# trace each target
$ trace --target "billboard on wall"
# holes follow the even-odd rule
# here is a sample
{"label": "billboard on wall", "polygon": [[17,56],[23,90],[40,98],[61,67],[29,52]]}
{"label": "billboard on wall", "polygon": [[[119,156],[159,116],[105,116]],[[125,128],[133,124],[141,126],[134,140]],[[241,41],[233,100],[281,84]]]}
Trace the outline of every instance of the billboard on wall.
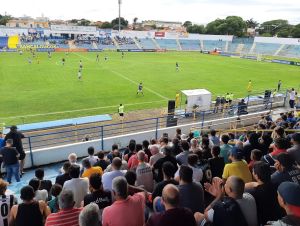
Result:
{"label": "billboard on wall", "polygon": [[165,32],[155,32],[155,37],[165,37]]}

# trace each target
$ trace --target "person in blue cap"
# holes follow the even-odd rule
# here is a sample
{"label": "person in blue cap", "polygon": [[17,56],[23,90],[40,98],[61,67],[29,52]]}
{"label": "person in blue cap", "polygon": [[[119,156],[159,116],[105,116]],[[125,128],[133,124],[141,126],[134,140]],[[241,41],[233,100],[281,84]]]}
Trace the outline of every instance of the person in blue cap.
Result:
{"label": "person in blue cap", "polygon": [[270,222],[269,221],[267,225],[278,226],[299,226],[300,224],[300,187],[298,184],[291,182],[284,182],[282,183],[281,183],[277,190],[278,194],[278,200],[279,204],[285,211],[287,215],[281,219],[277,221]]}

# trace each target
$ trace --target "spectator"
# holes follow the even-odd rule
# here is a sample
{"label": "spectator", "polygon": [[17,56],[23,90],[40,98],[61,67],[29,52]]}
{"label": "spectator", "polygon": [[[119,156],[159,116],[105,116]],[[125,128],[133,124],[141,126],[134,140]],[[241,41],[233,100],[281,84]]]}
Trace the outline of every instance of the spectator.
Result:
{"label": "spectator", "polygon": [[[110,163],[111,163],[113,159],[113,155],[114,151],[118,151],[119,153],[119,150],[117,149],[119,149],[117,144],[113,144],[112,147],[111,151],[107,156],[108,160],[109,158]],[[126,151],[128,150],[127,148]],[[125,156],[125,151],[124,154]]]}
{"label": "spectator", "polygon": [[177,163],[176,158],[171,155],[172,151],[173,150],[169,147],[167,146],[163,148],[163,150],[165,157],[161,158],[158,160],[156,162],[153,166],[153,168],[155,171],[156,176],[155,178],[156,182],[161,182],[163,179],[162,166],[164,162],[170,162],[174,165],[176,172],[178,168],[177,165]]}
{"label": "spectator", "polygon": [[253,166],[253,177],[255,182],[245,184],[246,192],[250,193],[255,199],[256,203],[258,217],[258,221],[259,225],[265,225],[269,221],[278,220],[282,214],[276,198],[277,196],[276,188],[272,185],[271,180],[271,173],[269,165],[265,163],[260,161],[261,162],[256,162]]}
{"label": "spectator", "polygon": [[216,136],[216,131],[213,129],[211,129],[210,134],[210,138],[209,138],[213,143],[213,145],[218,146],[220,146],[220,141],[219,137]]}
{"label": "spectator", "polygon": [[223,171],[225,166],[224,159],[223,157],[219,157],[220,153],[221,150],[219,146],[213,146],[211,153],[213,157],[208,160],[210,167],[212,175],[212,177],[220,177],[221,179]]}
{"label": "spectator", "polygon": [[82,209],[83,208],[78,208],[74,207],[75,201],[73,192],[69,190],[63,190],[59,196],[58,201],[60,210],[56,213],[52,213],[47,217],[46,221],[45,226],[79,226],[79,215]]}
{"label": "spectator", "polygon": [[261,147],[261,150],[263,154],[264,155],[268,154],[270,151],[270,146],[273,142],[273,140],[269,134],[263,134],[260,141],[262,149]]}
{"label": "spectator", "polygon": [[222,177],[225,180],[231,176],[236,176],[242,179],[245,183],[250,182],[252,181],[252,177],[246,162],[243,160],[242,159],[242,151],[236,147],[233,147],[231,151],[229,156],[229,160],[231,160],[231,163],[225,165]]}
{"label": "spectator", "polygon": [[251,155],[250,158],[251,160],[248,165],[248,166],[251,173],[253,168],[254,163],[260,161],[262,157],[263,154],[262,151],[258,150],[259,149],[255,149],[251,151]]}
{"label": "spectator", "polygon": [[[136,150],[135,154],[132,155],[129,159],[128,164],[128,168],[131,169],[136,170],[136,169],[139,164],[139,162],[137,154],[141,149],[142,151],[142,146],[138,144],[136,146]],[[143,161],[148,162],[148,157],[145,153],[145,160]]]}
{"label": "spectator", "polygon": [[179,173],[179,185],[178,187],[180,195],[180,207],[184,207],[190,209],[193,213],[198,212],[203,212],[204,210],[204,194],[203,189],[201,184],[193,182],[193,171],[190,167],[182,165],[180,168]]}
{"label": "spectator", "polygon": [[65,162],[63,165],[63,171],[64,173],[60,175],[57,176],[55,182],[57,184],[61,184],[59,185],[63,186],[65,182],[71,179],[70,175],[69,174],[69,169],[71,165],[70,162]]}
{"label": "spectator", "polygon": [[130,142],[128,146],[128,151],[129,151],[126,155],[124,151],[124,159],[125,161],[129,161],[130,157],[135,154],[136,154],[136,142],[134,141],[135,142]]}
{"label": "spectator", "polygon": [[0,206],[4,208],[5,210],[6,211],[2,211],[1,216],[2,219],[0,220],[2,221],[4,226],[9,225],[7,224],[5,225],[4,221],[5,222],[9,223],[8,222],[10,218],[10,214],[12,206],[17,204],[17,200],[15,196],[11,194],[12,195],[6,195],[7,186],[9,185],[8,183],[1,179],[0,180],[0,195],[1,199],[0,200]]}
{"label": "spectator", "polygon": [[30,186],[26,186],[21,189],[20,194],[20,198],[22,199],[22,203],[17,205],[14,205],[11,209],[10,216],[9,225],[22,226],[27,226],[31,225],[38,226],[44,226],[44,221],[50,213],[49,209],[44,201],[35,201],[34,198],[35,194],[33,188]]}
{"label": "spectator", "polygon": [[29,184],[33,189],[35,193],[35,200],[39,201],[41,200],[45,202],[48,200],[48,194],[47,190],[43,189],[40,190],[41,182],[41,181],[36,178],[34,178],[29,181]]}
{"label": "spectator", "polygon": [[82,175],[83,178],[87,177],[88,178],[93,174],[95,173],[101,175],[103,174],[102,168],[98,166],[94,166],[92,167],[89,159],[84,159],[82,162],[82,164],[85,170],[84,171]]}
{"label": "spectator", "polygon": [[112,192],[103,190],[101,175],[97,174],[92,174],[89,179],[90,188],[90,192],[92,193],[86,195],[84,198],[84,206],[89,205],[87,204],[93,203],[97,204],[102,214],[102,210],[106,207],[111,205],[112,203],[112,198],[111,193]]}
{"label": "spectator", "polygon": [[20,162],[20,171],[21,175],[25,173],[23,171],[25,160],[26,155],[24,150],[23,148],[22,139],[26,137],[22,134],[22,133],[18,131],[16,126],[11,126],[10,128],[10,132],[6,134],[5,139],[6,142],[8,139],[12,139],[14,141],[12,142],[13,146],[11,147],[15,147],[19,154],[20,154],[19,158]]}
{"label": "spectator", "polygon": [[143,150],[148,157],[149,159],[152,155],[150,150],[149,147],[150,144],[148,140],[145,140],[142,142]]}
{"label": "spectator", "polygon": [[160,147],[160,151],[161,151],[166,147],[167,147],[169,142],[168,138],[168,134],[165,135],[167,136],[163,136],[159,141]]}
{"label": "spectator", "polygon": [[0,148],[4,147],[5,145],[5,141],[4,136],[2,132],[0,132]]}
{"label": "spectator", "polygon": [[168,225],[173,226],[195,226],[196,224],[195,220],[191,211],[187,209],[179,207],[179,203],[180,197],[179,191],[177,187],[171,184],[169,184],[164,187],[162,194],[162,202],[165,207],[165,211],[161,213],[156,213],[151,216],[146,224],[146,226],[164,226]]}
{"label": "spectator", "polygon": [[195,138],[194,137],[191,141],[191,145],[190,150],[192,153],[196,153],[196,152],[200,151],[199,144],[198,140]]}
{"label": "spectator", "polygon": [[98,161],[92,166],[96,167],[97,167],[97,166],[102,168],[103,171],[105,171],[105,170],[109,164],[109,162],[104,159],[105,157],[104,153],[103,151],[99,151],[98,154]]}
{"label": "spectator", "polygon": [[81,169],[81,165],[77,163],[77,155],[75,153],[71,153],[70,155],[69,153],[68,159],[70,164],[73,165],[73,164],[79,166]]}
{"label": "spectator", "polygon": [[118,225],[127,226],[141,226],[144,224],[145,220],[144,214],[146,197],[144,193],[137,193],[132,196],[128,196],[128,187],[127,182],[125,178],[120,176],[113,179],[112,186],[113,194],[116,201],[112,205],[107,207],[103,210],[102,221],[102,226],[120,226]]}
{"label": "spectator", "polygon": [[135,186],[135,184],[137,177],[136,172],[129,170],[125,173],[124,177],[126,178],[128,185]]}
{"label": "spectator", "polygon": [[[249,194],[244,194],[244,183],[242,179],[234,176],[230,176],[226,182],[224,187],[222,186],[223,182],[220,178],[214,178],[212,184],[206,183],[205,187],[208,192],[216,198],[207,208],[204,215],[200,213],[196,213],[195,216],[197,222],[205,221],[201,225],[205,222],[211,222],[215,226],[227,225],[234,226],[250,226],[257,225],[256,212],[252,210],[256,207],[254,198]],[[227,198],[225,195],[226,192]]]}
{"label": "spectator", "polygon": [[248,164],[251,160],[250,158],[252,150],[256,149],[260,150],[262,149],[262,145],[259,143],[259,139],[260,135],[256,133],[251,133],[249,139],[249,143],[245,144],[243,150],[243,155]]}
{"label": "spectator", "polygon": [[102,177],[103,189],[106,190],[112,191],[112,182],[115,177],[122,176],[127,172],[122,170],[121,171],[122,161],[120,158],[117,157],[113,159],[112,164],[112,171],[110,172],[105,172]]}
{"label": "spectator", "polygon": [[296,226],[300,225],[300,186],[294,183],[290,182],[283,182],[278,188],[278,200],[280,205],[285,211],[287,215],[281,219],[277,221],[273,222],[268,222],[268,225],[279,226],[286,226],[291,225]]}
{"label": "spectator", "polygon": [[150,146],[150,151],[152,155],[150,158],[149,164],[151,165],[149,166],[153,166],[157,161],[158,160],[161,158],[165,157],[164,156],[159,150],[159,145],[155,144]]}
{"label": "spectator", "polygon": [[[188,164],[187,164],[193,171],[193,181],[196,182],[200,183],[202,181],[203,177],[203,172],[201,168],[198,168],[197,163],[198,165],[198,156],[195,154],[189,154],[188,159]],[[179,181],[179,170],[180,170],[179,168],[175,174],[175,180],[178,181]]]}
{"label": "spectator", "polygon": [[136,184],[138,186],[143,186],[146,191],[151,192],[153,191],[154,184],[153,181],[153,175],[151,166],[145,162],[146,155],[144,151],[139,151],[137,154],[137,156],[139,163],[136,169],[136,173],[137,177]]}
{"label": "spectator", "polygon": [[13,141],[12,139],[8,139],[7,141],[6,139],[6,146],[0,149],[0,157],[4,158],[3,159],[4,164],[6,168],[7,176],[7,180],[9,184],[11,183],[11,179],[13,175],[18,183],[20,181],[20,177],[19,164],[18,159],[20,155],[16,148],[14,147],[13,146]]}
{"label": "spectator", "polygon": [[[52,185],[52,181],[50,180],[44,180],[44,169],[40,168],[39,168],[35,170],[35,176],[40,182],[39,190],[43,190],[43,189],[47,190],[47,191],[49,195]],[[50,198],[51,200],[51,197]]]}
{"label": "spectator", "polygon": [[[121,160],[121,166],[120,170],[126,170],[128,169],[128,165],[127,161],[123,160]],[[121,155],[119,151],[117,150],[115,150],[113,151],[112,160],[115,158],[116,158],[116,157],[121,159]],[[105,171],[106,172],[110,172],[114,169],[112,169],[112,164],[108,165]]]}
{"label": "spectator", "polygon": [[291,148],[287,149],[287,152],[291,154],[295,160],[298,165],[300,165],[300,133],[294,133],[292,136],[291,143],[292,141],[293,146]]}
{"label": "spectator", "polygon": [[155,188],[152,194],[152,196],[153,202],[155,198],[159,196],[161,197],[162,195],[163,188],[168,184],[178,185],[178,182],[172,178],[174,178],[175,169],[174,165],[170,162],[165,162],[162,167],[163,177],[163,181],[160,182],[156,184]]}
{"label": "spectator", "polygon": [[88,192],[89,183],[87,178],[79,178],[80,174],[80,167],[77,165],[71,165],[69,172],[70,176],[72,179],[65,182],[63,187],[63,191],[68,190],[72,191],[74,196],[75,206],[75,207],[79,208],[81,206],[81,202],[82,202],[85,196]]}
{"label": "spectator", "polygon": [[211,154],[211,150],[209,146],[210,145],[210,141],[209,138],[205,137],[203,137],[202,140],[201,150],[202,154],[202,158],[208,160],[210,158],[212,158]]}
{"label": "spectator", "polygon": [[293,182],[299,184],[300,184],[300,169],[294,166],[295,161],[291,155],[287,153],[281,153],[276,157],[275,164],[276,172],[274,172],[271,176],[271,181],[273,185],[274,185],[276,189],[282,182],[287,182],[285,181]]}
{"label": "spectator", "polygon": [[175,156],[182,152],[182,149],[180,145],[180,139],[178,138],[173,138],[172,143],[172,156]]}
{"label": "spectator", "polygon": [[59,211],[58,197],[60,194],[62,190],[62,186],[59,184],[55,184],[51,187],[50,194],[55,198],[53,199],[52,200],[48,202],[48,205],[50,209],[51,213],[55,213]]}
{"label": "spectator", "polygon": [[228,144],[228,143],[230,139],[230,137],[229,136],[225,134],[226,135],[222,135],[221,140],[223,144],[224,145],[220,146],[221,150],[220,153],[220,157],[223,157],[224,159],[225,164],[227,164],[229,162],[229,158],[230,152],[232,148],[232,146]]}
{"label": "spectator", "polygon": [[90,161],[90,165],[92,166],[98,161],[98,157],[96,156],[94,156],[94,151],[95,153],[94,147],[90,146],[87,151],[88,153],[88,157],[84,159],[88,159]]}
{"label": "spectator", "polygon": [[99,218],[99,206],[94,203],[90,203],[89,205],[85,206],[81,212],[80,211],[79,218],[79,226],[97,226],[101,225],[101,221]]}
{"label": "spectator", "polygon": [[271,153],[264,156],[263,157],[262,159],[270,165],[273,166],[275,163],[276,156],[280,154],[281,153],[285,153],[287,152],[286,148],[287,149],[288,142],[286,138],[276,138],[275,141],[274,145],[273,150]]}
{"label": "spectator", "polygon": [[177,127],[176,132],[175,138],[179,139],[180,141],[182,133],[182,132],[180,128],[178,128]]}
{"label": "spectator", "polygon": [[188,156],[190,153],[189,149],[190,149],[189,143],[187,141],[183,140],[184,141],[181,141],[182,152],[177,155],[176,154],[176,159],[179,165],[187,165],[188,163]]}

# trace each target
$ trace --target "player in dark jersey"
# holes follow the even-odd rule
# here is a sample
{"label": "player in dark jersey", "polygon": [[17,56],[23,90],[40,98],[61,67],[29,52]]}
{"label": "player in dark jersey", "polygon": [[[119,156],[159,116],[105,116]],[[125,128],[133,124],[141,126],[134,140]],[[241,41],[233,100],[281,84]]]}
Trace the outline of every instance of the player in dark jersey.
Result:
{"label": "player in dark jersey", "polygon": [[177,61],[176,64],[176,71],[179,71],[179,65]]}
{"label": "player in dark jersey", "polygon": [[140,92],[144,97],[143,89],[143,85],[141,81],[140,84],[138,85],[137,96]]}
{"label": "player in dark jersey", "polygon": [[122,59],[124,58],[124,52],[121,53]]}
{"label": "player in dark jersey", "polygon": [[64,67],[65,64],[65,57],[64,59],[63,57],[61,62]]}
{"label": "player in dark jersey", "polygon": [[99,62],[99,54],[97,54],[96,57],[96,62]]}

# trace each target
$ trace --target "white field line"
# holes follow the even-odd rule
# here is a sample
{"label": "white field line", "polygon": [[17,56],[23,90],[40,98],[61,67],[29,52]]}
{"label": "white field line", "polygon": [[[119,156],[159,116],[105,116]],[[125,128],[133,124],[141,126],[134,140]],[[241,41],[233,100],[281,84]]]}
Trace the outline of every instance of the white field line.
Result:
{"label": "white field line", "polygon": [[[132,80],[123,74],[119,72],[109,69],[105,67],[106,70],[110,71],[116,75],[134,84],[138,86],[139,83],[136,82]],[[157,92],[149,88],[145,87],[143,88],[146,90],[147,90],[152,93],[161,98],[165,100],[169,100],[169,98],[164,96]],[[86,59],[90,61],[94,61],[89,58],[85,56],[83,56],[77,53],[72,53],[78,56]]]}
{"label": "white field line", "polygon": [[[41,116],[52,115],[68,113],[79,112],[84,111],[97,110],[99,109],[114,108],[118,109],[116,108],[120,105],[113,105],[111,106],[107,106],[91,108],[80,109],[67,111],[55,112],[45,113],[35,114],[27,115],[17,116],[5,117],[1,117],[0,119],[10,119],[26,117],[32,117]],[[163,100],[159,100],[161,101],[156,101],[144,102],[138,103],[124,104],[124,106],[132,106],[146,104],[157,103],[165,101]]]}

